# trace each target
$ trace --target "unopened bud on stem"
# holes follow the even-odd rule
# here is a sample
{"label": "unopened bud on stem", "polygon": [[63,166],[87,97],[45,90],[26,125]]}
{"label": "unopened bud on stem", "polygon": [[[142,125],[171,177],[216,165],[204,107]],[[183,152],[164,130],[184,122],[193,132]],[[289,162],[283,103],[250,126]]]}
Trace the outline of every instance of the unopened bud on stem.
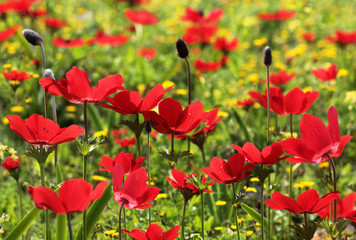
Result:
{"label": "unopened bud on stem", "polygon": [[272,57],[271,50],[269,46],[266,46],[264,50],[264,57],[263,61],[265,66],[268,67],[272,64]]}
{"label": "unopened bud on stem", "polygon": [[54,80],[55,80],[54,74],[53,73],[51,69],[46,69],[44,72],[44,77],[48,77]]}
{"label": "unopened bud on stem", "polygon": [[188,56],[189,52],[186,44],[182,39],[178,39],[176,43],[176,47],[178,54],[179,57],[184,59],[185,58]]}
{"label": "unopened bud on stem", "polygon": [[147,134],[151,133],[152,129],[152,127],[150,121],[146,120],[145,125],[145,129],[146,133],[149,133]]}
{"label": "unopened bud on stem", "polygon": [[24,29],[23,31],[23,35],[27,41],[31,44],[35,46],[40,45],[43,43],[43,37],[38,33],[32,30],[28,29]]}

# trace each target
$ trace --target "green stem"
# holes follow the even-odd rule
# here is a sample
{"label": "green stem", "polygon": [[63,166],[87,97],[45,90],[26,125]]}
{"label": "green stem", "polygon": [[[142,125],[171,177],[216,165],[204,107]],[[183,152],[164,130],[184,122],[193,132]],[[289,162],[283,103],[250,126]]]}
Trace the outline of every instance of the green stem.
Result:
{"label": "green stem", "polygon": [[191,104],[191,81],[190,66],[189,61],[187,56],[186,58],[184,58],[186,64],[187,72],[187,79],[188,95],[188,105]]}
{"label": "green stem", "polygon": [[121,219],[121,215],[123,207],[126,201],[127,200],[124,200],[121,205],[120,207],[119,214],[119,239],[122,240],[122,232]]}
{"label": "green stem", "polygon": [[305,226],[308,226],[308,218],[307,213],[304,213],[304,218]]}
{"label": "green stem", "polygon": [[[150,188],[151,184],[150,169],[150,134],[148,131],[147,138],[147,165],[148,181],[148,185]],[[151,224],[151,208],[148,208],[149,220],[149,227]]]}
{"label": "green stem", "polygon": [[206,160],[206,158],[204,144],[200,149],[202,154],[203,163],[205,166]]}
{"label": "green stem", "polygon": [[[124,208],[123,211],[124,224],[124,228],[127,229],[126,213],[126,208]],[[126,240],[127,239],[127,235],[125,233],[124,238]]]}
{"label": "green stem", "polygon": [[[43,75],[46,66],[45,53],[44,46],[42,42],[40,45],[42,60],[42,73]],[[44,92],[44,96],[45,110],[45,118],[48,118],[48,94],[45,90]]]}
{"label": "green stem", "polygon": [[[140,156],[141,155],[140,146],[140,137],[141,133],[135,133],[136,140],[136,144],[137,156]],[[137,112],[136,117],[136,123],[138,127],[140,123],[139,122],[139,115]]]}
{"label": "green stem", "polygon": [[[84,110],[84,117],[85,135],[85,143],[87,146],[88,142],[88,126],[87,107],[87,103],[88,102],[84,101],[83,112]],[[87,223],[86,221],[87,211],[86,209],[83,213],[83,239],[87,240]],[[83,178],[86,182],[87,180],[87,169],[88,155],[84,155],[83,158]]]}
{"label": "green stem", "polygon": [[18,180],[16,180],[18,187],[19,192],[20,208],[21,220],[23,217],[23,209],[22,194],[22,190],[21,185]]}
{"label": "green stem", "polygon": [[88,125],[87,110],[87,101],[84,101],[84,107],[83,105],[84,111],[84,116],[85,132],[85,140],[87,144],[88,142]]}
{"label": "green stem", "polygon": [[[238,240],[240,240],[239,226],[238,221],[237,210],[237,206],[236,208],[234,204],[233,206],[234,212],[236,224],[236,231],[238,238]],[[233,195],[233,200],[235,200],[236,196],[235,188],[234,183],[232,183]]]}
{"label": "green stem", "polygon": [[[261,204],[260,208],[261,216],[261,240],[265,239],[264,238],[264,226],[263,222],[264,212],[264,199],[263,195],[264,187],[264,181],[260,181],[260,198]],[[261,175],[263,170],[263,165],[261,163]]]}
{"label": "green stem", "polygon": [[184,226],[185,214],[187,202],[188,201],[184,200],[183,212],[182,217],[181,228],[182,226],[181,231],[181,240],[184,240]]}
{"label": "green stem", "polygon": [[[334,191],[337,191],[337,183],[336,170],[334,162],[331,156],[327,153],[326,154],[329,159],[330,165],[332,166],[333,174],[333,185]],[[336,222],[337,218],[337,200],[334,200],[334,222]]]}
{"label": "green stem", "polygon": [[201,219],[202,235],[202,239],[204,239],[204,197],[203,195],[204,191],[201,191]]}
{"label": "green stem", "polygon": [[67,221],[68,229],[70,237],[70,240],[73,240],[73,237],[71,224],[70,217],[70,213],[67,213]]}
{"label": "green stem", "polygon": [[[292,198],[293,198],[292,194],[293,180],[293,166],[292,162],[289,162],[289,197]],[[290,130],[291,138],[293,138],[293,116],[294,115],[290,114]],[[288,226],[292,224],[291,219],[291,212],[288,212]],[[288,240],[292,239],[291,238],[290,231],[290,227],[287,227],[287,236]]]}
{"label": "green stem", "polygon": [[269,130],[270,126],[270,94],[269,77],[269,66],[267,66],[266,69],[267,88],[267,145],[269,144],[270,136],[270,128]]}
{"label": "green stem", "polygon": [[[48,211],[50,210],[44,210],[45,214],[45,231],[46,235],[45,239],[48,240],[50,239],[50,235],[49,220],[49,213]],[[40,164],[41,185],[44,186],[45,186],[44,169],[44,165]]]}

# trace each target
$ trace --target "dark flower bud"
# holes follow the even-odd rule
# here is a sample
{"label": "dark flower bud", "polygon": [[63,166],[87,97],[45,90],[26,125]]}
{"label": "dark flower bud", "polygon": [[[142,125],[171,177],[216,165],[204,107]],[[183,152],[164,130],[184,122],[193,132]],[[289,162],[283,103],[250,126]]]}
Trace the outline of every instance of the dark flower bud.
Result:
{"label": "dark flower bud", "polygon": [[152,127],[150,121],[146,120],[145,125],[145,129],[146,133],[150,133],[152,131]]}
{"label": "dark flower bud", "polygon": [[201,15],[199,16],[204,16],[204,12],[203,9],[200,9],[196,11]]}
{"label": "dark flower bud", "polygon": [[269,46],[266,46],[264,50],[264,56],[263,61],[265,66],[267,67],[271,65],[272,63],[272,57],[271,50]]}
{"label": "dark flower bud", "polygon": [[176,48],[178,52],[178,56],[183,59],[187,57],[189,53],[186,43],[181,39],[178,39],[176,43]]}
{"label": "dark flower bud", "polygon": [[46,69],[44,72],[44,77],[48,77],[54,80],[55,80],[54,74],[53,73],[51,69]]}
{"label": "dark flower bud", "polygon": [[41,45],[43,42],[43,37],[38,33],[32,30],[28,29],[24,29],[23,31],[23,35],[27,41],[31,44],[35,46],[37,45]]}

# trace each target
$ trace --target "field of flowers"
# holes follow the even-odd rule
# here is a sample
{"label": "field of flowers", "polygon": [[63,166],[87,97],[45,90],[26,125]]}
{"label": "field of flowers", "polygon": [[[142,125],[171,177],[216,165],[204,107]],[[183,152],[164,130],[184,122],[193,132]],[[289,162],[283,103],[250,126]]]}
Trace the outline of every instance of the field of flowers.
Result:
{"label": "field of flowers", "polygon": [[336,239],[356,239],[356,168],[356,19],[355,15],[356,1],[318,0],[302,1],[232,0],[196,1],[130,0],[57,0],[5,0],[0,3],[0,159],[0,239],[58,239],[128,239],[151,240],[190,239]]}

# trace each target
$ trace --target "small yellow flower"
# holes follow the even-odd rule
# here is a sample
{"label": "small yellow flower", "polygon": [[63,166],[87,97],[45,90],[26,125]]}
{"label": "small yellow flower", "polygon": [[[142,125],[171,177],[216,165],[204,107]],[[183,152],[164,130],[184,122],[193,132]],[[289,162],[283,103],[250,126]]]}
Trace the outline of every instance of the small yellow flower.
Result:
{"label": "small yellow flower", "polygon": [[250,42],[244,42],[242,43],[241,44],[241,48],[245,49],[249,49],[251,46]]}
{"label": "small yellow flower", "polygon": [[224,228],[222,227],[215,227],[214,229],[218,231],[220,231]]}
{"label": "small yellow flower", "polygon": [[10,69],[11,68],[11,64],[4,64],[3,67],[5,69]]}
{"label": "small yellow flower", "polygon": [[171,81],[167,80],[163,82],[162,85],[164,89],[166,89],[174,85],[175,84]]}
{"label": "small yellow flower", "polygon": [[25,99],[25,103],[27,103],[27,104],[32,102],[32,98],[30,97],[29,97]]}
{"label": "small yellow flower", "polygon": [[245,185],[244,190],[247,192],[255,192],[256,193],[257,192],[256,188],[250,187],[246,187]]}
{"label": "small yellow flower", "polygon": [[258,83],[260,79],[259,75],[255,73],[253,74],[251,74],[247,77],[248,81],[252,83],[253,84],[258,84]]}
{"label": "small yellow flower", "polygon": [[32,77],[35,78],[39,78],[39,74],[32,74]]}
{"label": "small yellow flower", "polygon": [[167,198],[167,194],[165,193],[161,193],[157,195],[156,199],[163,199]]}
{"label": "small yellow flower", "polygon": [[108,132],[108,130],[106,127],[104,130],[98,131],[94,133],[93,137],[96,138],[103,136],[107,136]]}
{"label": "small yellow flower", "polygon": [[356,103],[356,91],[354,90],[355,91],[350,91],[346,92],[346,95],[344,101],[346,103],[352,104]]}
{"label": "small yellow flower", "polygon": [[218,116],[227,117],[229,116],[229,113],[223,111],[219,111],[218,114]]}
{"label": "small yellow flower", "polygon": [[184,95],[182,96],[187,95],[188,91],[185,89],[177,89],[176,91],[177,95]]}
{"label": "small yellow flower", "polygon": [[257,177],[253,177],[249,180],[252,182],[259,182],[259,179]]}
{"label": "small yellow flower", "polygon": [[85,8],[81,8],[83,7],[79,8],[78,7],[77,12],[78,14],[82,14],[85,13],[86,9],[85,11]]}
{"label": "small yellow flower", "polygon": [[303,185],[299,183],[295,183],[297,184],[294,184],[294,188],[300,189],[303,188]]}
{"label": "small yellow flower", "polygon": [[67,117],[73,119],[76,117],[75,114],[71,113],[68,113],[64,115]]}
{"label": "small yellow flower", "polygon": [[325,161],[319,164],[319,168],[328,168],[329,166],[329,162],[327,161]]}
{"label": "small yellow flower", "polygon": [[268,40],[266,37],[262,37],[264,38],[256,39],[253,41],[253,45],[257,46],[261,46],[266,44]]}
{"label": "small yellow flower", "polygon": [[219,200],[214,203],[218,206],[223,206],[227,204],[227,203],[228,202]]}
{"label": "small yellow flower", "polygon": [[340,77],[347,76],[349,73],[350,72],[346,69],[340,69],[337,76]]}
{"label": "small yellow flower", "polygon": [[314,185],[315,185],[315,183],[310,181],[303,181],[299,183],[304,187],[308,188]]}
{"label": "small yellow flower", "polygon": [[105,177],[97,175],[93,175],[92,178],[94,181],[101,181],[99,182],[103,181],[107,181],[107,179]]}
{"label": "small yellow flower", "polygon": [[146,88],[146,85],[141,83],[139,84],[138,84],[137,88],[139,93],[142,95]]}
{"label": "small yellow flower", "polygon": [[244,222],[244,220],[245,219],[241,218],[239,219],[238,220],[238,224],[240,224]]}
{"label": "small yellow flower", "polygon": [[19,113],[24,111],[24,108],[21,106],[14,106],[10,108],[10,111],[14,113]]}
{"label": "small yellow flower", "polygon": [[105,235],[114,236],[119,236],[119,233],[115,230],[110,230],[103,233],[107,234]]}
{"label": "small yellow flower", "polygon": [[55,57],[57,60],[61,60],[63,58],[63,54],[59,53],[57,53]]}
{"label": "small yellow flower", "polygon": [[248,237],[252,236],[253,235],[253,231],[247,231],[246,234]]}
{"label": "small yellow flower", "polygon": [[3,118],[2,119],[2,123],[6,125],[9,124],[9,120],[5,117]]}
{"label": "small yellow flower", "polygon": [[312,90],[314,89],[310,86],[304,88],[301,90],[305,93],[309,91],[310,92],[314,91]]}
{"label": "small yellow flower", "polygon": [[261,224],[256,222],[256,226],[261,226]]}
{"label": "small yellow flower", "polygon": [[161,211],[159,215],[162,217],[163,216],[166,214],[166,211]]}
{"label": "small yellow flower", "polygon": [[330,86],[325,84],[321,84],[320,87],[322,89],[327,89],[329,91],[336,91],[337,90],[336,86]]}
{"label": "small yellow flower", "polygon": [[236,230],[236,228],[237,230],[236,225],[231,225],[230,227],[231,229]]}
{"label": "small yellow flower", "polygon": [[66,106],[65,109],[67,112],[76,112],[77,111],[77,107],[76,106],[68,105],[70,106]]}

